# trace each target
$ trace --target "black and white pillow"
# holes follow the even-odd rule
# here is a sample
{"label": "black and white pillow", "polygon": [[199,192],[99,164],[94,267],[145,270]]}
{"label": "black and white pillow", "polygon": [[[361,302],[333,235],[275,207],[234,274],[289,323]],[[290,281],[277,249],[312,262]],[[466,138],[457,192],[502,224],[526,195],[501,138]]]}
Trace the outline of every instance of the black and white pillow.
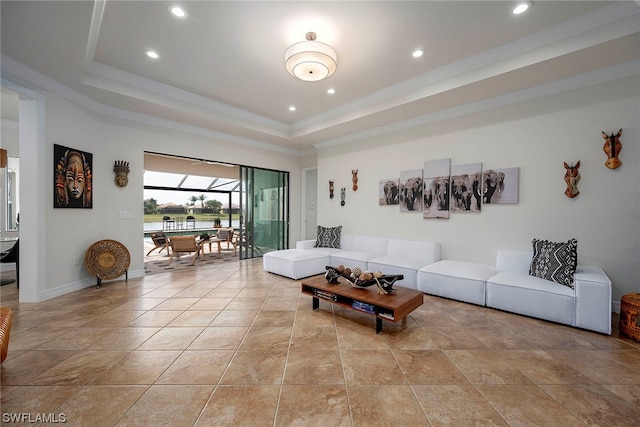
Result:
{"label": "black and white pillow", "polygon": [[342,226],[333,227],[329,227],[317,226],[317,237],[315,247],[335,248],[340,249],[341,232]]}
{"label": "black and white pillow", "polygon": [[533,239],[533,257],[530,266],[529,275],[538,277],[558,283],[569,287],[574,288],[574,278],[577,265],[577,239],[571,239],[566,242],[554,242],[546,240]]}

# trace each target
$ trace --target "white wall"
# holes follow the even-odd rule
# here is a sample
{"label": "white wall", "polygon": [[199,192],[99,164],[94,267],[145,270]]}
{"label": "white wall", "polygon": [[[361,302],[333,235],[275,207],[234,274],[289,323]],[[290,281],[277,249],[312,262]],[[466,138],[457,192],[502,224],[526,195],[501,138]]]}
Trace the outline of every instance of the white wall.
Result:
{"label": "white wall", "polygon": [[[494,264],[497,248],[529,248],[533,238],[563,241],[573,237],[578,239],[579,263],[602,266],[613,282],[613,299],[618,301],[622,294],[640,291],[640,198],[638,189],[640,185],[640,102],[638,77],[573,91],[468,117],[350,144],[320,149],[318,156],[318,224],[326,226],[343,225],[343,233],[430,240],[442,242],[442,259],[456,259]],[[397,206],[378,206],[378,184],[380,180],[399,177],[402,170],[422,169],[424,160],[450,158],[452,164],[482,162],[483,169],[520,167],[519,203],[515,205],[484,205],[481,214],[452,213],[449,220],[423,219],[419,213],[401,213]],[[623,128],[622,166],[616,170],[606,169],[601,132],[616,132]],[[579,161],[581,165],[580,195],[574,199],[566,198],[563,162]],[[351,191],[351,169],[359,169],[359,190]],[[330,201],[327,188],[329,179],[335,180],[336,197]],[[340,207],[340,187],[347,187],[346,206]]]}
{"label": "white wall", "polygon": [[[47,160],[45,200],[43,204],[46,217],[46,236],[39,236],[39,244],[46,246],[46,283],[40,291],[39,301],[95,284],[95,279],[83,267],[84,254],[91,244],[102,239],[116,239],[128,248],[132,259],[128,277],[144,276],[143,221],[143,151],[150,151],[223,161],[290,172],[291,242],[300,239],[300,157],[248,147],[165,129],[155,129],[90,113],[54,94],[48,93],[46,97],[46,156]],[[53,176],[53,144],[79,149],[93,154],[93,209],[53,209],[53,203]],[[128,186],[122,189],[114,183],[113,165],[116,160],[128,161],[131,169]],[[134,219],[120,219],[120,211],[134,212]]]}

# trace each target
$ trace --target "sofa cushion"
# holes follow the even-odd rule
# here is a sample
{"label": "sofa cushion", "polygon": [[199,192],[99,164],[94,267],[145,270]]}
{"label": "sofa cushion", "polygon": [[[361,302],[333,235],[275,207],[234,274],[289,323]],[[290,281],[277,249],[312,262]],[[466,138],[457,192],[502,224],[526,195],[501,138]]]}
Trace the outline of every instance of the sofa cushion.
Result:
{"label": "sofa cushion", "polygon": [[535,239],[532,241],[533,249],[533,255],[529,271],[530,275],[555,282],[573,288],[574,286],[574,277],[577,265],[577,239],[571,239],[566,242],[555,242],[544,240]]}
{"label": "sofa cushion", "polygon": [[406,260],[405,262],[410,263],[407,265],[416,265],[420,268],[438,261],[440,260],[440,244],[436,242],[395,239],[390,239],[386,256],[400,258]]}
{"label": "sofa cushion", "polygon": [[326,265],[329,265],[329,255],[314,250],[294,249],[278,250],[263,254],[263,267],[265,271],[277,274],[297,280],[301,278],[324,273]]}
{"label": "sofa cushion", "polygon": [[325,227],[318,225],[317,228],[317,237],[315,247],[319,247],[334,248],[339,249],[341,241],[341,234],[342,226],[332,227]]}

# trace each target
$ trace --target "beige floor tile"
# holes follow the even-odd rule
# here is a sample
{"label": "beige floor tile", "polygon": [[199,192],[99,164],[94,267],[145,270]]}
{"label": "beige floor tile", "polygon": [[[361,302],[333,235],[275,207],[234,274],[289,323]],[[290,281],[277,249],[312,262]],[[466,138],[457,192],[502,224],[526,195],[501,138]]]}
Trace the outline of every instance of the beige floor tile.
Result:
{"label": "beige floor tile", "polygon": [[108,335],[88,347],[87,350],[132,350],[136,348],[160,330],[158,327],[130,327],[128,326],[115,329]]}
{"label": "beige floor tile", "polygon": [[229,297],[218,297],[214,298],[206,297],[201,299],[190,307],[193,310],[215,310],[219,311],[224,309],[233,299]]}
{"label": "beige floor tile", "polygon": [[407,380],[411,384],[468,384],[468,381],[460,371],[445,355],[442,351],[436,350],[394,350],[393,352]]}
{"label": "beige floor tile", "polygon": [[114,328],[85,328],[80,329],[72,328],[67,333],[45,343],[38,347],[39,350],[84,350],[94,343],[100,340],[114,332]]}
{"label": "beige floor tile", "polygon": [[337,332],[334,326],[322,327],[311,325],[305,323],[299,324],[296,318],[296,322],[292,334],[290,347],[292,350],[297,349],[311,348],[317,350],[338,350]]}
{"label": "beige floor tile", "polygon": [[183,311],[188,309],[199,301],[202,298],[190,297],[174,297],[157,305],[151,310],[164,310]]}
{"label": "beige floor tile", "polygon": [[436,427],[443,426],[509,426],[506,422],[472,385],[445,385],[416,385],[412,386],[415,394],[426,414],[432,426]]}
{"label": "beige floor tile", "polygon": [[[342,353],[342,360],[344,371],[345,380],[348,385],[359,385],[382,384],[386,385],[395,384],[406,384],[407,382],[403,373],[390,350],[344,350]],[[377,368],[372,369],[373,365]]]}
{"label": "beige floor tile", "polygon": [[589,377],[582,374],[578,371],[570,360],[562,360],[553,356],[552,350],[514,350],[503,352],[503,355],[509,363],[522,373],[534,383],[539,384],[589,384],[594,382]]}
{"label": "beige floor tile", "polygon": [[67,359],[44,372],[32,381],[31,384],[38,385],[91,385],[97,376],[128,354],[128,352],[118,351],[81,351],[76,353]]}
{"label": "beige floor tile", "polygon": [[200,335],[193,341],[189,347],[190,350],[219,349],[237,349],[242,341],[248,330],[248,327],[238,326],[222,326],[206,327]]}
{"label": "beige floor tile", "polygon": [[101,374],[96,376],[93,384],[100,385],[153,384],[158,378],[176,359],[180,355],[180,351],[155,351],[133,351],[105,370]]}
{"label": "beige floor tile", "polygon": [[[0,383],[3,385],[21,385],[28,384],[39,375],[43,373],[77,354],[77,352],[71,351],[27,351],[16,357],[7,358],[2,364],[0,371]],[[10,339],[10,348],[13,343]]]}
{"label": "beige floor tile", "polygon": [[408,316],[406,324],[384,321],[382,333],[376,334],[374,317],[323,301],[318,310],[312,310],[311,297],[301,294],[300,282],[264,272],[261,259],[225,263],[105,283],[99,290],[92,286],[40,303],[19,303],[17,288],[0,287],[1,302],[15,311],[8,357],[0,368],[0,402],[2,410],[65,413],[67,425],[215,426],[354,425],[433,426],[456,425],[634,425],[640,403],[640,344],[620,335],[616,315],[612,315],[611,336],[427,295],[424,304]]}
{"label": "beige floor tile", "polygon": [[603,385],[604,388],[610,391],[615,394],[620,398],[630,403],[636,407],[640,408],[640,385],[636,384],[631,385]]}
{"label": "beige floor tile", "polygon": [[82,390],[82,386],[26,386],[14,388],[8,393],[3,395],[0,401],[3,414],[40,413],[53,413],[63,403]]}
{"label": "beige floor tile", "polygon": [[295,315],[295,311],[268,311],[263,308],[258,314],[255,319],[252,327],[268,326],[277,327],[281,326],[290,327],[293,325]]}
{"label": "beige floor tile", "polygon": [[183,352],[163,374],[157,381],[158,384],[189,384],[216,385],[225,370],[235,352],[231,350],[188,350]]}
{"label": "beige floor tile", "polygon": [[57,408],[55,412],[64,414],[66,422],[61,425],[82,427],[90,425],[95,426],[111,426],[141,397],[148,388],[148,386],[128,386],[100,386],[84,387],[61,405]]}
{"label": "beige floor tile", "polygon": [[272,327],[252,326],[248,331],[240,346],[240,350],[257,350],[274,349],[272,350],[287,349],[290,342],[292,330],[292,326],[278,326]]}
{"label": "beige floor tile", "polygon": [[250,326],[253,322],[258,313],[258,309],[252,310],[231,310],[228,309],[221,311],[211,323],[210,326]]}
{"label": "beige floor tile", "polygon": [[640,408],[620,398],[615,394],[598,385],[541,385],[540,387],[553,398],[576,415],[588,425],[613,426],[621,426],[640,425]]}
{"label": "beige floor tile", "polygon": [[540,426],[584,426],[582,421],[559,403],[535,385],[477,385],[478,390],[510,425],[525,426],[533,425]]}
{"label": "beige floor tile", "polygon": [[181,427],[194,424],[213,390],[213,386],[183,385],[152,385],[143,395],[115,425],[120,426],[162,426],[167,427],[172,426]]}
{"label": "beige floor tile", "polygon": [[428,420],[415,397],[410,385],[389,385],[382,387],[375,385],[355,385],[346,387],[354,426],[396,426],[401,424],[407,426],[428,426]]}
{"label": "beige floor tile", "polygon": [[[283,385],[274,426],[315,426],[319,427],[336,426],[352,426],[345,387],[337,385]],[[375,420],[369,425],[376,425]]]}
{"label": "beige floor tile", "polygon": [[444,354],[463,374],[472,384],[531,384],[530,380],[506,360],[504,358],[502,352],[489,350],[445,350]]}
{"label": "beige floor tile", "polygon": [[344,384],[344,377],[340,354],[337,348],[334,350],[318,350],[311,347],[295,349],[289,351],[285,373],[284,384]]}
{"label": "beige floor tile", "polygon": [[138,349],[143,350],[184,350],[189,346],[204,329],[204,327],[168,327],[162,329],[142,344]]}
{"label": "beige floor tile", "polygon": [[632,369],[615,360],[618,356],[617,351],[613,354],[609,351],[602,351],[598,350],[594,351],[586,352],[579,350],[549,350],[548,353],[562,362],[570,365],[583,375],[589,378],[594,382],[598,384],[640,384],[640,370]]}
{"label": "beige floor tile", "polygon": [[220,384],[229,385],[249,385],[282,384],[286,359],[287,355],[287,351],[282,349],[268,349],[266,350],[238,350],[231,361],[227,370],[221,379]]}
{"label": "beige floor tile", "polygon": [[133,320],[129,324],[129,326],[146,327],[164,327],[182,313],[178,311],[148,311]]}
{"label": "beige floor tile", "polygon": [[186,311],[181,314],[168,324],[167,326],[171,327],[176,326],[208,326],[215,318],[220,312],[215,310],[207,310],[205,311]]}
{"label": "beige floor tile", "polygon": [[275,385],[234,385],[224,386],[217,386],[195,426],[236,426],[269,427],[273,426],[281,386]]}

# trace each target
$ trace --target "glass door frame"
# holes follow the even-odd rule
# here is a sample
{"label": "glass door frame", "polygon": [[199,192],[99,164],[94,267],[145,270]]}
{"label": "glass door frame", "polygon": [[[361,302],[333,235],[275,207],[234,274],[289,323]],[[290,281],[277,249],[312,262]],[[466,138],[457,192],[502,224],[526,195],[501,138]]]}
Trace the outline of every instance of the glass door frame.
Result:
{"label": "glass door frame", "polygon": [[[289,232],[289,186],[289,172],[255,167],[240,166],[240,225],[238,245],[240,260],[261,257],[266,252],[288,248]],[[258,188],[257,183],[259,174],[271,174],[271,185],[275,187],[265,188]],[[267,242],[266,235],[272,237]],[[269,211],[264,211],[266,205]]]}

